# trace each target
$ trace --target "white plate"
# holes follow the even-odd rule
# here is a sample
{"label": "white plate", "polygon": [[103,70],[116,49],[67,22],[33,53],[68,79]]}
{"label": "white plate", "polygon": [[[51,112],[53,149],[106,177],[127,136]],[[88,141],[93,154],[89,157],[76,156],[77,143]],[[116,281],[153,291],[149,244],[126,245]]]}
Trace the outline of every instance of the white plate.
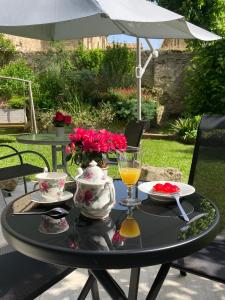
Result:
{"label": "white plate", "polygon": [[192,186],[181,182],[165,181],[152,181],[150,182],[145,182],[139,185],[138,188],[141,191],[150,195],[151,195],[151,198],[158,201],[163,202],[166,200],[172,201],[176,201],[175,200],[172,195],[166,194],[167,193],[163,194],[157,195],[157,192],[153,192],[152,190],[154,185],[158,184],[158,183],[162,184],[169,183],[178,186],[180,190],[180,197],[188,196],[189,195],[195,192],[195,188]]}
{"label": "white plate", "polygon": [[73,196],[72,192],[64,191],[62,195],[57,198],[42,196],[41,192],[39,191],[38,191],[31,195],[31,201],[35,202],[36,203],[49,205],[50,204],[54,204],[58,203],[63,202],[72,198]]}

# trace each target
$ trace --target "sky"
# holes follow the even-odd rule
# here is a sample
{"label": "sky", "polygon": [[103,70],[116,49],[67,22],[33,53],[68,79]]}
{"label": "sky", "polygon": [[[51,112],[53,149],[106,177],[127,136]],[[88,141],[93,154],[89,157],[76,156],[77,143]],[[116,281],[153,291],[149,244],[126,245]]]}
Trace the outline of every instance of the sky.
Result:
{"label": "sky", "polygon": [[[108,37],[108,42],[113,43],[111,42],[120,43],[136,43],[136,38],[134,37],[122,34],[118,35],[112,35]],[[159,49],[161,46],[163,42],[163,40],[161,39],[150,39],[152,45],[154,49]],[[141,39],[141,43],[142,43],[144,49],[149,49],[149,48],[145,40],[143,39]]]}
{"label": "sky", "polygon": [[[120,43],[136,43],[136,38],[134,37],[122,34],[118,35],[112,35],[108,37],[108,42],[113,43],[111,42]],[[161,46],[163,42],[163,39],[150,39],[150,41],[154,49],[160,49]],[[149,49],[149,48],[145,40],[143,39],[141,39],[141,43],[142,43],[144,49]]]}

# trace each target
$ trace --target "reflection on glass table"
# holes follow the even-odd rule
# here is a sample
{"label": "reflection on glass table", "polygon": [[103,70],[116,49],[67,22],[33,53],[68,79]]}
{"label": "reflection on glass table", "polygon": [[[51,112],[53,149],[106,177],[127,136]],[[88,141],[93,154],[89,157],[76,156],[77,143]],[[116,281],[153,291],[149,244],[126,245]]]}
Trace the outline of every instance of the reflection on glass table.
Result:
{"label": "reflection on glass table", "polygon": [[[115,283],[106,269],[116,269],[131,268],[138,284],[138,274],[141,267],[159,264],[161,265],[153,285],[161,287],[158,278],[167,274],[173,260],[192,254],[210,243],[218,232],[220,218],[217,207],[210,201],[195,193],[186,197],[182,203],[189,212],[190,220],[200,214],[200,218],[188,224],[180,217],[175,202],[164,206],[147,198],[145,193],[138,191],[138,198],[142,204],[131,208],[119,205],[120,201],[126,193],[126,189],[121,180],[114,180],[117,205],[111,212],[108,218],[101,220],[94,220],[81,216],[81,212],[72,201],[66,203],[69,213],[65,218],[70,228],[57,234],[47,234],[39,231],[39,227],[42,216],[38,215],[31,216],[13,215],[14,210],[33,209],[36,203],[31,202],[31,195],[27,195],[16,200],[5,209],[1,217],[3,233],[7,241],[17,250],[36,259],[70,267],[80,268],[87,268],[92,275],[106,288],[113,290],[118,295],[114,299],[125,299],[120,287],[115,288]],[[133,270],[138,270],[135,276]],[[44,207],[43,211],[50,208]],[[132,210],[132,215],[128,213]]]}

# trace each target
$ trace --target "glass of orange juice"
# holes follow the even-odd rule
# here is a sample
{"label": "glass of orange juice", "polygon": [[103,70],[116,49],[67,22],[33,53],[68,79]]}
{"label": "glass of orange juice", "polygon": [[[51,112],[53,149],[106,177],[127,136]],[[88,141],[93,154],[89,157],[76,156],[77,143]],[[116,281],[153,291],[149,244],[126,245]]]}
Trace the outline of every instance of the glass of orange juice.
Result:
{"label": "glass of orange juice", "polygon": [[139,179],[141,171],[141,167],[142,159],[141,151],[139,148],[131,147],[125,152],[123,152],[119,154],[118,159],[118,163],[119,171],[121,178],[123,182],[127,187],[128,192],[128,196],[127,198],[120,201],[121,204],[130,207],[138,205],[142,202],[136,198],[132,198],[132,188],[135,186]]}

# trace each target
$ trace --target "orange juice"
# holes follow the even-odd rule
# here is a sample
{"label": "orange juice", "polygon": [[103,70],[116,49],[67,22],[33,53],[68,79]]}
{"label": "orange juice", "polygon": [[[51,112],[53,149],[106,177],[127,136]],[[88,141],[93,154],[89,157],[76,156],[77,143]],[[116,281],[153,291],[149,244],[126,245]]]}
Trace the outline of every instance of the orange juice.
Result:
{"label": "orange juice", "polygon": [[128,186],[132,186],[136,184],[140,176],[141,170],[137,168],[134,168],[127,167],[123,168],[120,168],[119,171],[121,177],[123,182]]}
{"label": "orange juice", "polygon": [[129,216],[122,222],[121,227],[119,232],[122,237],[127,237],[131,238],[138,237],[140,234],[140,230],[139,226],[137,222],[133,217]]}

